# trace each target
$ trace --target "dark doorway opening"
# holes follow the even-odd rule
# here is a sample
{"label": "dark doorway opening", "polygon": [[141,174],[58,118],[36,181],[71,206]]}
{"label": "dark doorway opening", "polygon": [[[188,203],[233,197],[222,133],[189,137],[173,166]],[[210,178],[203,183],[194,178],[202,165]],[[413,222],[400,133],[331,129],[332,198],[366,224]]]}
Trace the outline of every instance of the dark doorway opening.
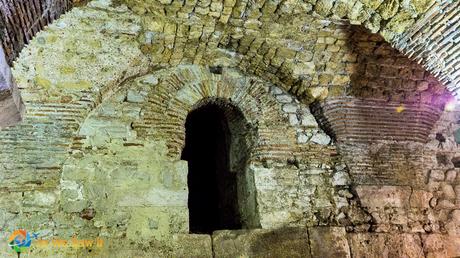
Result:
{"label": "dark doorway opening", "polygon": [[248,192],[248,181],[245,175],[248,152],[247,137],[244,119],[241,113],[233,107],[219,102],[210,102],[199,107],[189,113],[185,124],[186,132],[186,143],[181,158],[188,161],[189,170],[188,177],[189,198],[188,202],[190,229],[190,233],[204,233],[209,234],[216,230],[225,229],[238,229],[251,227],[249,221],[254,219],[255,215],[248,216],[247,213],[255,214],[255,190],[254,183],[250,180],[253,188]]}

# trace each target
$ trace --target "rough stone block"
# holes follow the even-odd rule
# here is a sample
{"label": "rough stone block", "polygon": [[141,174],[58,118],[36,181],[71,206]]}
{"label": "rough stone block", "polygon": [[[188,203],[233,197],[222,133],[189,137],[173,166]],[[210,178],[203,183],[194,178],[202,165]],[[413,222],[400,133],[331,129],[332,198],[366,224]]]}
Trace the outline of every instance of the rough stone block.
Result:
{"label": "rough stone block", "polygon": [[289,114],[289,123],[290,125],[295,126],[299,124],[299,122],[298,118],[296,114]]}
{"label": "rough stone block", "polygon": [[421,241],[418,235],[412,234],[391,234],[369,233],[360,233],[356,234],[350,234],[349,236],[351,251],[354,257],[367,257],[371,258],[384,257],[412,257],[416,258],[424,256]]}
{"label": "rough stone block", "polygon": [[[179,234],[171,236],[167,241],[151,241],[148,248],[140,248],[139,246],[129,245],[124,241],[105,241],[102,249],[94,248],[88,253],[88,249],[81,248],[76,250],[79,253],[75,253],[76,249],[64,248],[60,250],[52,249],[52,252],[46,252],[34,253],[40,257],[101,257],[127,258],[125,257],[179,257],[202,258],[208,258],[212,257],[212,251],[211,236],[207,235],[189,234]],[[75,252],[70,253],[73,249]]]}
{"label": "rough stone block", "polygon": [[309,228],[308,232],[309,232],[310,243],[311,253],[312,257],[351,257],[347,240],[346,235],[345,228],[341,227],[319,227],[315,228]]}
{"label": "rough stone block", "polygon": [[33,192],[27,193],[24,198],[23,205],[26,207],[51,207],[55,205],[56,203],[57,197],[56,199],[56,194],[52,192],[41,192],[35,191]]}
{"label": "rough stone block", "polygon": [[310,257],[310,251],[308,243],[308,234],[306,228],[282,228],[284,229],[270,230],[261,229],[249,230],[236,230],[232,231],[228,230],[217,231],[213,233],[213,247],[215,257],[300,257]]}
{"label": "rough stone block", "polygon": [[313,136],[310,140],[311,142],[322,145],[327,145],[331,142],[331,138],[327,135],[323,133],[319,133],[314,135]]}
{"label": "rough stone block", "polygon": [[410,198],[410,206],[414,208],[428,208],[430,207],[429,203],[430,201],[433,197],[433,193],[427,191],[421,190],[414,190]]}
{"label": "rough stone block", "polygon": [[128,90],[127,95],[127,101],[130,102],[136,103],[140,103],[144,101],[145,101],[146,95],[146,93],[145,92],[141,92],[134,90]]}
{"label": "rough stone block", "polygon": [[363,206],[370,208],[395,207],[401,208],[405,207],[409,207],[409,198],[411,194],[411,188],[403,186],[359,186],[355,188]]}
{"label": "rough stone block", "polygon": [[287,95],[283,95],[285,94],[281,95],[280,95],[276,97],[279,102],[284,103],[291,103],[293,100],[291,96]]}
{"label": "rough stone block", "polygon": [[318,125],[313,115],[309,114],[303,114],[301,118],[301,124],[302,126],[311,127],[318,127]]}
{"label": "rough stone block", "polygon": [[213,257],[212,252],[212,243],[210,235],[198,234],[179,234],[173,236],[173,251],[175,253],[170,256],[174,257]]}
{"label": "rough stone block", "polygon": [[425,252],[425,257],[431,258],[455,257],[460,257],[460,236],[450,236],[438,234],[430,234],[428,235],[422,235],[424,252]]}
{"label": "rough stone block", "polygon": [[445,175],[444,170],[436,169],[434,169],[430,171],[430,179],[434,180],[435,181],[444,181],[445,177]]}
{"label": "rough stone block", "polygon": [[350,179],[348,174],[344,172],[340,171],[336,173],[333,176],[332,180],[332,184],[335,186],[340,186],[349,185],[350,183]]}
{"label": "rough stone block", "polygon": [[297,110],[298,109],[297,105],[293,104],[285,104],[282,109],[284,109],[282,110],[288,113],[295,113]]}

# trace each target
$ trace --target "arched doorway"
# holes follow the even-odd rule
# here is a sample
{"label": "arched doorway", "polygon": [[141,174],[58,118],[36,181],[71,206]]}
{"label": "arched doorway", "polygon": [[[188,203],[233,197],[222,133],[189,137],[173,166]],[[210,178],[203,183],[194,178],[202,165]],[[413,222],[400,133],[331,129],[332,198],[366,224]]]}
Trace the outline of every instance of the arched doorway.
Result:
{"label": "arched doorway", "polygon": [[236,229],[257,227],[259,223],[256,208],[255,188],[253,178],[246,173],[246,167],[250,153],[251,137],[251,130],[240,111],[235,107],[227,102],[219,100],[205,101],[188,114],[185,126],[186,130],[186,143],[181,158],[188,161],[189,168],[188,179],[189,197],[188,204],[191,233],[211,233],[215,230],[224,229]]}

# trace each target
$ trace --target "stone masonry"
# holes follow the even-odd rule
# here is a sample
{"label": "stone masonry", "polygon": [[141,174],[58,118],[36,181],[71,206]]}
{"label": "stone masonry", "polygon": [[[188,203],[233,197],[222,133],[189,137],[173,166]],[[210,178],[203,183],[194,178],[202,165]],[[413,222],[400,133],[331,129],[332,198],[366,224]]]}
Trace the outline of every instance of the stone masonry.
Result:
{"label": "stone masonry", "polygon": [[[31,257],[420,257],[460,257],[460,109],[450,106],[454,97],[442,83],[419,64],[391,47],[387,41],[396,39],[435,3],[431,1],[319,1],[314,2],[288,1],[117,1],[99,0],[71,10],[35,36],[14,63],[13,73],[27,109],[22,124],[0,130],[0,208],[1,238],[5,240],[14,229],[23,228],[36,233],[44,240],[81,238],[105,240],[102,247],[52,249],[34,245],[28,251]],[[191,234],[189,227],[188,190],[188,163],[181,158],[186,136],[185,122],[190,112],[209,103],[232,107],[242,115],[237,129],[248,155],[242,175],[251,185],[250,194],[255,201],[237,200],[252,209],[248,216],[254,223],[238,230],[218,230],[210,234]],[[0,255],[12,255],[7,241],[0,241]],[[377,35],[358,26],[363,24]]]}

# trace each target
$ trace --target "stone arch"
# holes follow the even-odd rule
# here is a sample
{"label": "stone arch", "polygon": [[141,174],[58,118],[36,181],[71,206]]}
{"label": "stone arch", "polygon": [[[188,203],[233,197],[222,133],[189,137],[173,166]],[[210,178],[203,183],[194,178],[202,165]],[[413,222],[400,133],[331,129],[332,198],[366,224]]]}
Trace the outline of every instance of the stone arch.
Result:
{"label": "stone arch", "polygon": [[205,99],[220,99],[225,100],[241,110],[248,123],[257,128],[257,134],[260,134],[260,130],[269,126],[273,127],[280,126],[287,120],[280,115],[281,108],[278,102],[273,97],[266,94],[265,83],[254,77],[243,77],[231,69],[225,72],[221,75],[212,74],[209,70],[202,67],[192,66],[181,66],[181,69],[171,75],[161,83],[155,90],[151,100],[153,104],[150,112],[156,113],[155,118],[156,124],[151,124],[157,138],[173,139],[167,143],[170,156],[178,159],[185,142],[185,129],[184,127],[187,115]]}
{"label": "stone arch", "polygon": [[[260,227],[269,228],[298,221],[293,216],[285,217],[279,215],[281,206],[273,207],[269,201],[272,197],[271,185],[278,185],[286,193],[293,193],[303,179],[297,178],[295,165],[320,152],[324,163],[332,163],[331,154],[335,151],[335,147],[317,137],[325,137],[318,128],[313,117],[310,113],[304,122],[292,125],[288,118],[296,112],[308,112],[306,107],[275,86],[260,79],[230,68],[223,68],[221,73],[213,73],[208,67],[196,66],[181,66],[174,68],[157,71],[147,75],[134,78],[119,86],[120,90],[111,96],[106,96],[100,105],[88,115],[72,148],[77,150],[66,162],[64,166],[61,189],[83,198],[78,202],[64,194],[60,203],[65,205],[68,212],[81,212],[81,209],[95,209],[97,215],[102,210],[95,204],[110,203],[115,215],[121,212],[144,212],[143,208],[137,207],[161,207],[159,211],[153,208],[151,212],[176,220],[178,227],[166,229],[171,233],[188,232],[187,185],[187,163],[179,158],[185,142],[185,124],[188,113],[209,100],[224,99],[240,109],[246,120],[247,126],[252,128],[255,140],[249,156],[246,175],[255,175],[253,180],[257,188],[256,202],[244,204],[255,208],[260,215]],[[274,164],[292,167],[289,171],[289,177],[285,179],[275,176],[279,170]],[[99,179],[110,182],[104,185],[82,178],[81,173],[97,174]],[[315,134],[310,141],[297,138],[300,127]],[[174,207],[157,198],[150,196],[160,196],[171,200]],[[297,106],[295,111],[284,111],[285,107],[290,104]],[[144,237],[163,233],[156,229]],[[290,182],[285,190],[282,185],[283,180]],[[280,98],[288,98],[290,103],[280,102]],[[107,220],[107,217],[96,217],[95,221]],[[294,212],[299,214],[304,211],[298,207]],[[123,171],[130,171],[129,181]],[[136,190],[134,196],[131,189],[135,184]],[[263,169],[264,164],[269,164],[270,169]],[[85,171],[79,170],[80,166],[85,166]],[[288,202],[280,201],[284,205],[290,206]],[[86,201],[91,199],[93,205]],[[258,221],[251,218],[245,220]]]}

